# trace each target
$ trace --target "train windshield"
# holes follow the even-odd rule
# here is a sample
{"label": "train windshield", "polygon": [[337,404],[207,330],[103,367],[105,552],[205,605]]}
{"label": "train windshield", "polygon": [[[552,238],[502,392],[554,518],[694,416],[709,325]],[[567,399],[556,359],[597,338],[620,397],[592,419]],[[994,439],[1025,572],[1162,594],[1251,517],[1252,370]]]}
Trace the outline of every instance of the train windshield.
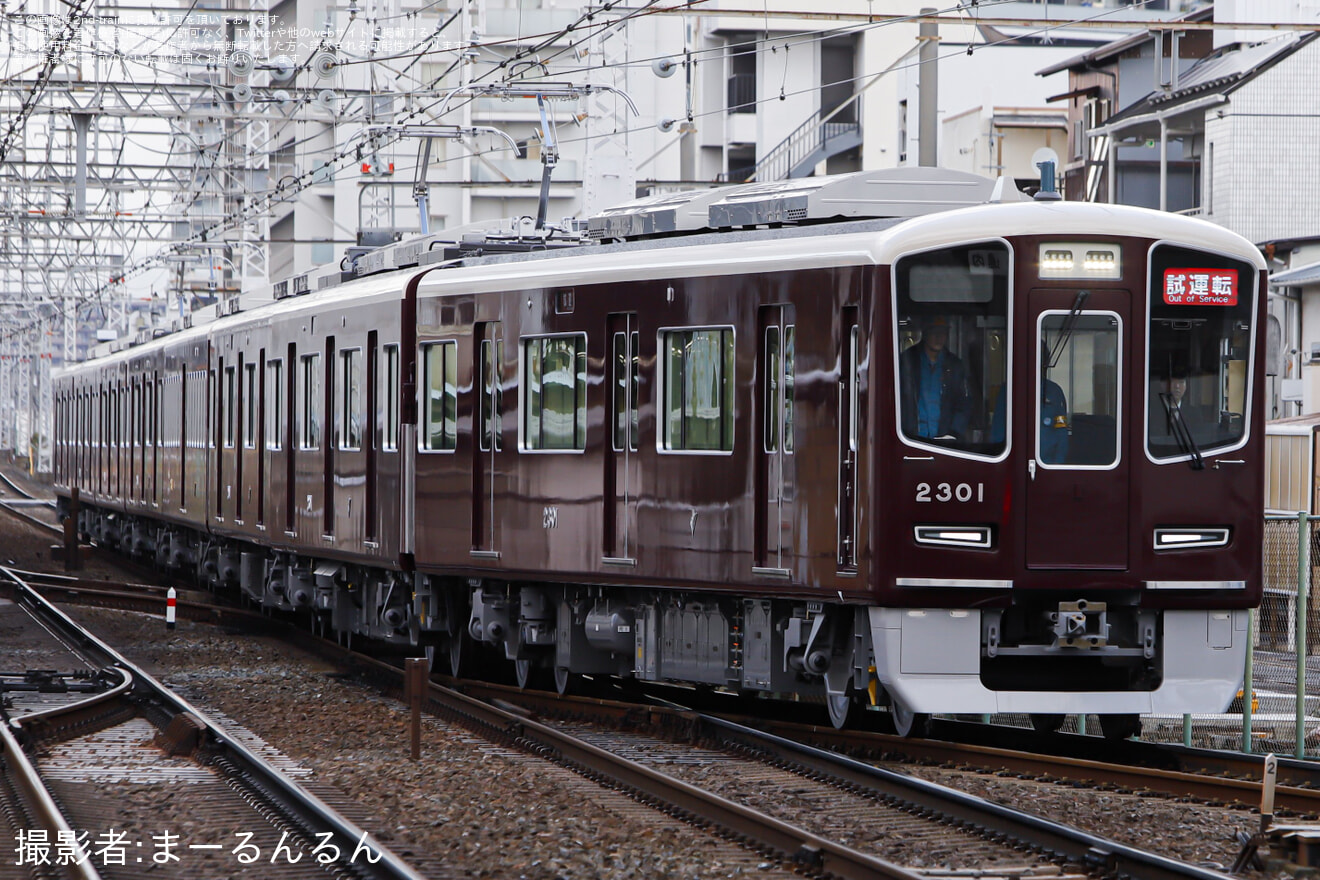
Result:
{"label": "train windshield", "polygon": [[899,430],[907,442],[988,457],[1000,457],[1008,446],[1002,424],[996,429],[993,416],[997,408],[1005,408],[1007,364],[1011,252],[1006,243],[993,241],[928,251],[903,257],[894,264],[894,288],[896,320]]}
{"label": "train windshield", "polygon": [[1241,444],[1246,432],[1255,280],[1254,267],[1248,263],[1187,248],[1162,246],[1155,248],[1151,259],[1149,348],[1147,386],[1147,439],[1149,455],[1156,460],[1191,460],[1199,465],[1201,454]]}

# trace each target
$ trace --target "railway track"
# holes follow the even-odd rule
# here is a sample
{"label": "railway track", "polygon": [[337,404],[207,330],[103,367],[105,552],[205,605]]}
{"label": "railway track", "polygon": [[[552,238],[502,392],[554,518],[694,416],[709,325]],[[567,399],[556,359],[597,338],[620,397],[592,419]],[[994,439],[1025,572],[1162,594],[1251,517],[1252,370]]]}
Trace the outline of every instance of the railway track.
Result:
{"label": "railway track", "polygon": [[[557,695],[482,684],[464,684],[465,692],[482,700],[473,702],[433,687],[428,698],[431,708],[443,717],[460,718],[487,734],[541,754],[556,755],[571,765],[620,788],[644,792],[650,775],[636,769],[608,772],[589,763],[604,758],[543,732],[531,715],[583,717],[586,712],[613,719],[646,717],[654,725],[687,730],[680,736],[732,742],[729,748],[774,755],[769,762],[795,766],[852,792],[867,791],[869,816],[878,802],[902,799],[877,788],[872,769],[856,761],[845,771],[827,770],[810,762],[839,757],[816,751],[809,761],[782,755],[775,750],[803,743],[861,754],[902,754],[914,759],[966,766],[999,767],[1034,776],[1093,780],[1103,772],[1133,774],[1116,783],[1129,788],[1187,796],[1188,790],[1171,786],[1169,781],[1189,782],[1167,771],[1139,767],[1121,771],[1100,762],[1026,755],[1003,749],[909,740],[864,733],[840,733],[830,728],[757,720],[758,726],[772,727],[785,735],[772,746],[743,739],[752,733],[714,733],[726,722],[681,711],[596,700],[564,700]],[[1141,861],[1144,854],[1088,835],[1051,837],[1038,827],[1012,830],[997,825],[1005,817],[977,815],[985,803],[968,797],[955,808],[918,800],[906,809],[935,815],[944,823],[986,829],[982,833],[1042,853],[1052,853],[1059,864],[1074,864],[1097,875],[1108,873],[1138,877],[1220,877],[1215,872],[1157,858],[1152,865]],[[779,854],[788,863],[842,876],[909,876],[901,864],[876,868],[873,855],[831,849],[828,835],[801,828],[786,831],[773,822],[759,830],[744,823],[756,823],[736,808],[696,806],[683,800],[692,793],[641,794],[649,802],[671,804],[668,808],[724,829],[730,837]],[[53,594],[79,602],[160,611],[160,597],[124,591],[103,594],[89,585],[56,576],[47,579]],[[286,631],[312,649],[398,689],[399,670],[346,652],[302,633]],[[1257,798],[1258,787],[1247,780],[1199,778],[1192,796],[1211,801],[1247,800]],[[232,625],[272,627],[272,620],[256,614],[185,601],[180,603],[180,617],[224,621]],[[1280,796],[1299,798],[1295,809],[1315,811],[1319,793],[1286,785]],[[848,774],[863,773],[865,782]]]}
{"label": "railway track", "polygon": [[[1260,801],[1264,756],[1133,741],[1115,742],[1072,734],[1038,734],[1031,730],[942,721],[935,730],[949,739],[913,739],[865,730],[836,730],[832,726],[782,720],[771,715],[751,717],[728,708],[713,710],[706,706],[701,710],[709,716],[754,725],[757,729],[827,751],[865,759],[913,762],[1063,782],[1079,782],[1121,790],[1197,800],[1207,804],[1236,804],[1254,808]],[[1276,809],[1320,817],[1320,763],[1279,757]],[[566,712],[564,701],[555,695],[494,684],[468,683],[463,689],[485,699],[511,701],[551,717]],[[613,717],[622,719],[635,707],[632,702],[600,703],[614,706]],[[1018,748],[980,744],[980,740],[1001,742],[1016,739]]]}
{"label": "railway track", "polygon": [[[179,863],[195,849],[202,859],[224,851],[241,862],[270,855],[272,876],[420,880],[422,876],[317,797],[308,792],[225,729],[65,616],[12,570],[0,569],[11,594],[36,620],[94,668],[116,670],[120,683],[103,693],[6,720],[5,758],[14,778],[25,781],[21,801],[37,805],[26,814],[33,823],[23,830],[40,829],[53,846],[57,832],[69,834],[72,828],[96,829],[84,853],[91,873],[70,876],[140,877],[144,860],[162,876],[195,876],[195,866]],[[136,838],[119,825],[122,804],[100,792],[105,785],[144,774],[142,742],[155,738],[170,757],[191,756],[191,760],[160,761],[152,750],[150,779],[160,781],[163,774],[191,784],[209,819],[218,823],[193,842],[168,829],[142,829]],[[42,754],[40,779],[22,764],[24,751]],[[215,842],[217,832],[233,827],[248,828],[234,833],[241,841]],[[28,849],[33,868],[43,869],[37,849]],[[57,802],[72,809],[50,811]]]}

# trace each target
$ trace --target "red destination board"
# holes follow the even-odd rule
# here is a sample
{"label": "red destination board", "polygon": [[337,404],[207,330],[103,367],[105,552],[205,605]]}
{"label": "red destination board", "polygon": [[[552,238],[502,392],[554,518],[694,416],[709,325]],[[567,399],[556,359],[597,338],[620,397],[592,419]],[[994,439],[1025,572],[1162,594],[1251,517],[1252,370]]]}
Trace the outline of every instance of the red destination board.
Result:
{"label": "red destination board", "polygon": [[1238,303],[1238,271],[1234,269],[1167,269],[1164,273],[1164,303],[1175,305],[1207,305],[1232,306]]}

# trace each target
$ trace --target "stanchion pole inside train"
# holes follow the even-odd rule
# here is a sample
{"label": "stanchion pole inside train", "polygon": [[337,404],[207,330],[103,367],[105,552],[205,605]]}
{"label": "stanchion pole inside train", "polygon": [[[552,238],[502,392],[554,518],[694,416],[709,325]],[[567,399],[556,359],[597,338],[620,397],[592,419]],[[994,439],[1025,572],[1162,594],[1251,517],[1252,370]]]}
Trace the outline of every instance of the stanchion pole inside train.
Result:
{"label": "stanchion pole inside train", "polygon": [[1252,718],[1254,694],[1254,643],[1256,623],[1254,609],[1248,609],[1247,639],[1243,691],[1243,736],[1242,751],[1248,754],[1252,753]]}
{"label": "stanchion pole inside train", "polygon": [[1309,552],[1310,546],[1308,516],[1304,510],[1298,513],[1299,531],[1298,553],[1299,557],[1296,610],[1296,641],[1297,675],[1295,717],[1295,757],[1304,758],[1306,677],[1308,648],[1307,641],[1307,612],[1310,567]]}

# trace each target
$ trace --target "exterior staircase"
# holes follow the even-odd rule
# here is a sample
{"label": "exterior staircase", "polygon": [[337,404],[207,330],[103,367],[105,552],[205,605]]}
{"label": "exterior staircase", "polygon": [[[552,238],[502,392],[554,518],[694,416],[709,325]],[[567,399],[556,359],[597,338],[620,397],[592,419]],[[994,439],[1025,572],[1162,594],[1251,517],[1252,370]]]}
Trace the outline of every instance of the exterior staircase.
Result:
{"label": "exterior staircase", "polygon": [[764,156],[755,166],[742,182],[763,182],[805,177],[811,174],[819,162],[862,145],[861,123],[828,121],[842,108],[836,108],[826,115],[819,110]]}

